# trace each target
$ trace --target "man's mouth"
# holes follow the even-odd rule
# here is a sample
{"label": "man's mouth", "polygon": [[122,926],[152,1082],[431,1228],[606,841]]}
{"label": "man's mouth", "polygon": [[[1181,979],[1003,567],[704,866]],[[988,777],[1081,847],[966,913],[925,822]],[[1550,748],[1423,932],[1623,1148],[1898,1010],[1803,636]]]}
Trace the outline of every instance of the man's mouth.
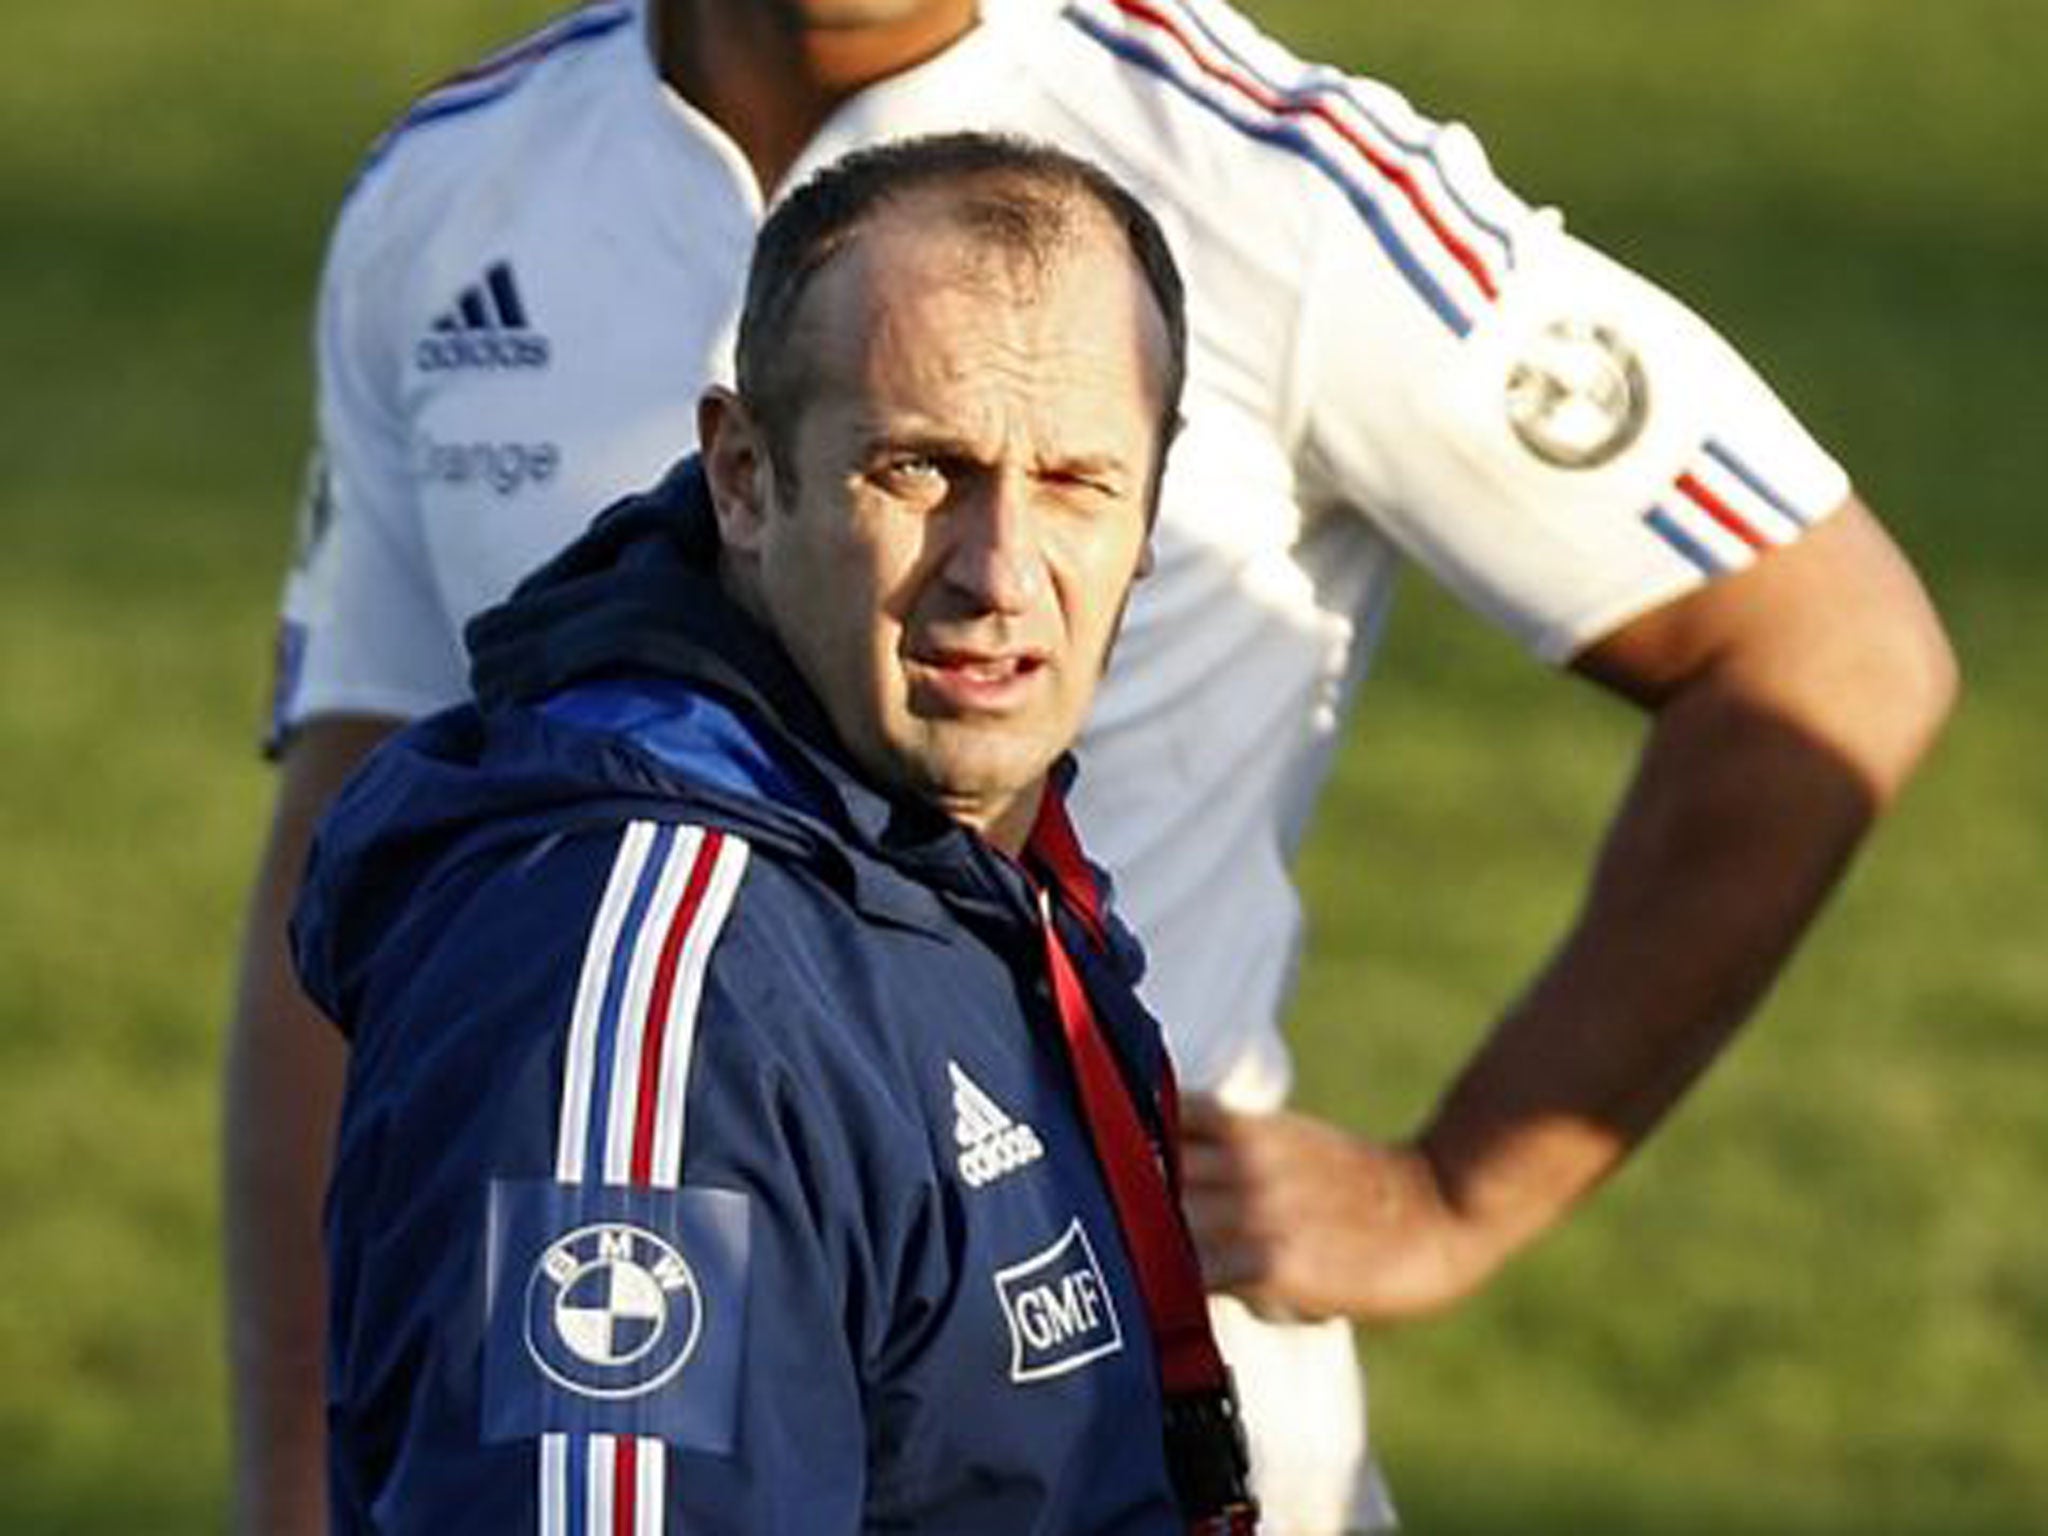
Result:
{"label": "man's mouth", "polygon": [[1019,702],[1037,675],[1046,667],[1047,657],[1034,650],[996,651],[957,647],[929,647],[914,654],[912,659],[919,682],[951,708],[977,712],[1002,710]]}

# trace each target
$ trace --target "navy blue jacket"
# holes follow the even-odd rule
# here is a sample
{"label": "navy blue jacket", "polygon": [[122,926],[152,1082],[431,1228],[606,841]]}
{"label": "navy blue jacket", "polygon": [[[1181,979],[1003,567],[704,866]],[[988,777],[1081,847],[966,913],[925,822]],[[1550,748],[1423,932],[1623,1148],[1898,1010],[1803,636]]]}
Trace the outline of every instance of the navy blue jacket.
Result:
{"label": "navy blue jacket", "polygon": [[[479,705],[445,713],[394,737],[346,791],[320,833],[294,930],[307,989],[353,1039],[331,1200],[330,1420],[336,1529],[405,1532],[973,1533],[1179,1532],[1161,1441],[1156,1362],[1138,1289],[1081,1115],[1047,987],[1034,890],[1020,866],[929,809],[878,796],[851,771],[781,652],[716,590],[700,488],[688,471],[614,512],[471,631]],[[1130,991],[1135,955],[1119,935],[1103,950],[1070,928],[1098,1013],[1154,1124],[1161,1045]]]}

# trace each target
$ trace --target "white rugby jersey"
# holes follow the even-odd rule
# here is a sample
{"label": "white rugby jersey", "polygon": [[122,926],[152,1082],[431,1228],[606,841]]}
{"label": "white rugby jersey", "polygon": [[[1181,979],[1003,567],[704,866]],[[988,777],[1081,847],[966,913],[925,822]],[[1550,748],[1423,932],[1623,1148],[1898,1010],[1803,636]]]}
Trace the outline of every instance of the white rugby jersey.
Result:
{"label": "white rugby jersey", "polygon": [[[986,0],[982,25],[944,54],[845,103],[790,172],[790,185],[853,145],[917,131],[979,126],[1042,136],[1101,163],[1147,201],[1171,238],[1188,282],[1191,335],[1185,430],[1172,449],[1153,572],[1141,583],[1081,752],[1075,811],[1151,956],[1145,997],[1169,1029],[1184,1081],[1251,1108],[1280,1102],[1290,1074],[1280,1027],[1302,928],[1288,867],[1405,555],[1544,658],[1559,661],[1627,619],[1787,542],[1846,496],[1846,478],[1728,346],[1668,296],[1579,243],[1497,181],[1470,133],[1424,119],[1388,87],[1300,61],[1214,0]],[[377,147],[348,196],[328,255],[318,319],[319,447],[301,556],[286,585],[276,729],[336,711],[415,716],[465,695],[461,626],[619,494],[644,486],[694,444],[694,402],[705,383],[725,379],[760,193],[738,148],[659,80],[646,43],[642,0],[584,7],[422,98]],[[1266,1487],[1311,1488],[1313,1466],[1357,1469],[1362,1408],[1338,1386],[1319,1404],[1291,1333],[1236,1347]],[[1334,1530],[1343,1516],[1274,1509],[1274,1530]],[[1349,1378],[1349,1336],[1323,1329],[1323,1361]],[[1297,1430],[1264,1434],[1267,1395],[1296,1415]]]}

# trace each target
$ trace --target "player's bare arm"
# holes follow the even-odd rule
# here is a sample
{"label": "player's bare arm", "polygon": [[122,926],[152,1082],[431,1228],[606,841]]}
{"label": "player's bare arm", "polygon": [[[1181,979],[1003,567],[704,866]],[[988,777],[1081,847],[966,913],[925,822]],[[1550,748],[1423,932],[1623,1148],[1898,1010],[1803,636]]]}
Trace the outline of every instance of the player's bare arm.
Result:
{"label": "player's bare arm", "polygon": [[1189,1119],[1188,1198],[1212,1283],[1291,1310],[1389,1320],[1430,1311],[1469,1292],[1570,1210],[1618,1166],[1715,1057],[1759,1001],[1873,823],[1905,784],[1951,707],[1957,674],[1942,628],[1910,567],[1870,514],[1853,501],[1793,547],[1628,624],[1577,657],[1575,669],[1653,714],[1635,777],[1608,832],[1584,905],[1555,955],[1473,1055],[1412,1145],[1382,1148],[1296,1114],[1251,1118],[1197,1105]]}
{"label": "player's bare arm", "polygon": [[234,1391],[237,1530],[269,1536],[313,1536],[328,1529],[322,1369],[325,1316],[319,1217],[346,1058],[342,1037],[302,994],[289,960],[285,934],[315,823],[344,779],[396,722],[352,715],[315,720],[294,733],[283,754],[270,834],[250,900],[224,1072],[224,1219],[230,1360]]}

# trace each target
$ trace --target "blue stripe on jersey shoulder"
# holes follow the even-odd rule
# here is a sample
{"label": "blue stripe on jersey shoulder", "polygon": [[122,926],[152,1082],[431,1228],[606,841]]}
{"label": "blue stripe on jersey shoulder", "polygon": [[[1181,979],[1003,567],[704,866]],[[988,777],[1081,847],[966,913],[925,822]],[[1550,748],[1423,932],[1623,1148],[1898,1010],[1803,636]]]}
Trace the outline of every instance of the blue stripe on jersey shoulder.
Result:
{"label": "blue stripe on jersey shoulder", "polygon": [[1703,445],[1705,453],[1718,463],[1785,519],[1801,529],[1809,526],[1810,520],[1729,447],[1710,436]]}
{"label": "blue stripe on jersey shoulder", "polygon": [[1691,536],[1662,505],[1653,505],[1643,516],[1642,521],[1670,547],[1709,578],[1719,576],[1728,568],[1702,544]]}
{"label": "blue stripe on jersey shoulder", "polygon": [[624,0],[598,0],[561,16],[523,39],[486,57],[481,63],[428,89],[372,146],[355,175],[350,191],[390,154],[397,142],[417,128],[466,114],[505,98],[523,84],[540,61],[570,47],[581,45],[614,32],[633,18],[634,8]]}
{"label": "blue stripe on jersey shoulder", "polygon": [[1112,53],[1156,76],[1248,137],[1292,153],[1322,172],[1347,197],[1405,280],[1453,332],[1461,338],[1471,332],[1472,320],[1450,297],[1398,233],[1384,209],[1368,189],[1311,140],[1303,130],[1281,119],[1240,113],[1180,76],[1167,58],[1135,38],[1112,31],[1097,20],[1071,8],[1064,14],[1079,30]]}
{"label": "blue stripe on jersey shoulder", "polygon": [[1276,97],[1289,103],[1309,102],[1321,97],[1339,99],[1403,156],[1428,164],[1433,182],[1472,225],[1498,245],[1505,266],[1514,267],[1513,239],[1501,225],[1474,206],[1443,166],[1437,154],[1433,135],[1420,137],[1400,132],[1385,115],[1375,110],[1352,89],[1350,80],[1340,71],[1319,66],[1308,69],[1301,84],[1284,84],[1257,66],[1215,28],[1196,5],[1178,6],[1177,12],[1222,59]]}

